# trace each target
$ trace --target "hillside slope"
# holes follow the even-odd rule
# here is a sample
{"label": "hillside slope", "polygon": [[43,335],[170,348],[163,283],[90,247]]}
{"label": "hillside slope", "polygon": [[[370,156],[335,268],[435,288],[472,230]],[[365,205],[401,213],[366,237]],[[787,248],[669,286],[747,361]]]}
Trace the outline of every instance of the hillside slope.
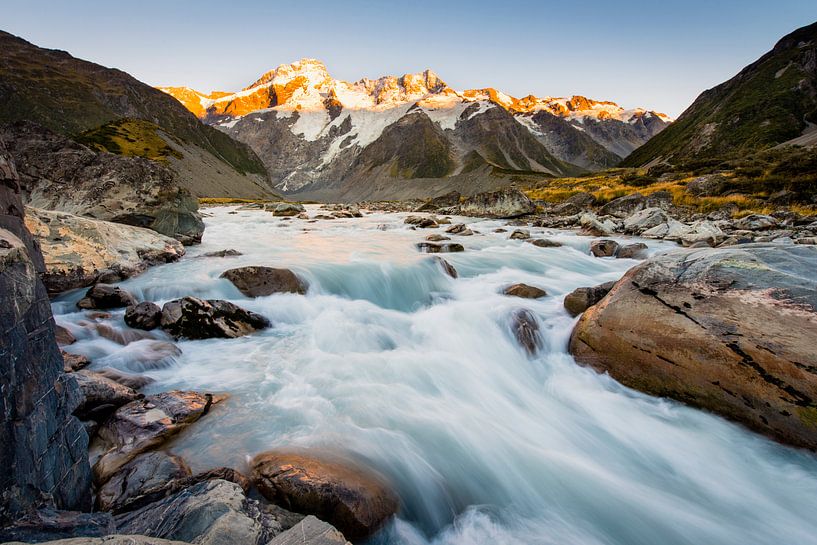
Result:
{"label": "hillside slope", "polygon": [[673,124],[624,159],[623,166],[640,166],[661,162],[677,165],[692,160],[736,157],[772,147],[803,136],[815,130],[817,122],[817,22],[799,29],[784,37],[767,53],[729,80],[702,93],[694,102]]}
{"label": "hillside slope", "polygon": [[[265,168],[250,148],[215,129],[202,123],[174,99],[119,70],[108,68],[73,57],[64,51],[43,49],[8,33],[0,32],[0,125],[24,120],[32,121],[74,139],[86,132],[102,128],[102,132],[121,131],[120,123],[124,119],[134,119],[146,122],[125,137],[135,144],[135,155],[145,156],[142,147],[152,148],[157,138],[165,140],[168,146],[177,150],[169,158],[171,168],[180,172],[180,178],[188,181],[189,188],[194,194],[205,195],[207,191],[200,191],[193,179],[203,156],[210,165],[223,164],[222,173],[227,179],[220,182],[218,173],[209,173],[208,188],[224,186],[227,191],[233,186],[240,193],[268,193]],[[98,150],[120,153],[121,146],[109,147],[95,146]]]}

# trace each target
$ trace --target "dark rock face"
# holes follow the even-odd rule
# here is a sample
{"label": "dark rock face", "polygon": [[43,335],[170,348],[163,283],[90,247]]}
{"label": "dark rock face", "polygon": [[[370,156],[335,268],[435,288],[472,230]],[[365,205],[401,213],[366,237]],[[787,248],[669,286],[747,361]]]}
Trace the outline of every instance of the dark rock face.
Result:
{"label": "dark rock face", "polygon": [[529,356],[533,356],[538,352],[542,345],[542,340],[540,334],[540,327],[538,321],[533,313],[526,309],[517,309],[511,316],[511,331],[518,342],[525,350]]}
{"label": "dark rock face", "polygon": [[267,296],[276,293],[295,293],[302,294],[306,293],[307,287],[306,283],[300,279],[291,270],[258,266],[251,266],[232,269],[224,272],[221,276],[234,284],[245,296],[252,297]]}
{"label": "dark rock face", "polygon": [[0,240],[6,241],[0,247],[0,306],[0,407],[0,425],[0,524],[41,502],[62,509],[83,509],[90,505],[90,470],[87,458],[88,437],[81,423],[71,414],[79,402],[79,390],[73,378],[63,374],[63,361],[55,337],[55,326],[45,288],[37,275],[45,269],[42,255],[25,227],[19,179],[13,162],[0,141]]}
{"label": "dark rock face", "polygon": [[161,325],[163,329],[175,338],[199,339],[214,338],[236,338],[270,326],[270,322],[261,315],[245,310],[231,303],[221,300],[203,300],[193,297],[187,297],[165,303],[162,310]]}
{"label": "dark rock face", "polygon": [[817,450],[817,351],[813,348],[817,332],[817,282],[814,272],[817,262],[817,248],[810,246],[771,244],[751,244],[719,249],[680,250],[649,259],[626,274],[602,302],[584,312],[572,335],[569,348],[578,361],[608,373],[627,386],[655,395],[669,397],[715,412],[788,444]]}
{"label": "dark rock face", "polygon": [[117,529],[122,533],[143,535],[205,545],[237,544],[263,545],[282,530],[280,522],[272,515],[263,510],[257,501],[247,499],[241,487],[237,484],[221,480],[213,480],[194,485],[168,497],[131,512],[124,513],[115,517]]}
{"label": "dark rock face", "polygon": [[128,307],[125,313],[124,318],[125,323],[130,327],[143,330],[152,330],[159,326],[161,321],[161,308],[155,303],[146,301]]}
{"label": "dark rock face", "polygon": [[609,282],[593,287],[584,287],[578,288],[566,296],[564,302],[565,309],[573,316],[577,316],[603,299],[616,283],[614,282]]}
{"label": "dark rock face", "polygon": [[301,453],[281,451],[271,451],[255,457],[252,462],[253,480],[262,494],[272,501],[294,511],[317,516],[335,526],[349,539],[359,539],[370,535],[398,510],[398,499],[378,475],[348,463]]}
{"label": "dark rock face", "polygon": [[507,287],[502,291],[505,295],[523,298],[527,298],[536,299],[547,296],[547,292],[542,289],[522,283],[518,283]]}
{"label": "dark rock face", "polygon": [[155,448],[208,413],[213,403],[219,402],[222,398],[207,394],[185,391],[171,391],[150,396],[130,403],[120,408],[100,427],[98,434],[108,449],[94,466],[94,474],[98,483],[104,483],[120,468],[139,454]]}
{"label": "dark rock face", "polygon": [[131,294],[119,287],[106,284],[96,284],[86,292],[85,297],[78,302],[77,306],[82,309],[110,309],[130,306],[136,304],[136,300]]}
{"label": "dark rock face", "polygon": [[60,511],[50,508],[47,508],[27,513],[18,519],[11,525],[0,529],[0,542],[5,543],[12,541],[18,542],[35,543],[79,537],[91,537],[106,536],[116,531],[113,517],[107,513],[87,513],[72,511]]}
{"label": "dark rock face", "polygon": [[482,193],[467,198],[460,205],[460,210],[462,214],[471,216],[497,218],[513,218],[533,213],[536,208],[532,201],[523,193],[516,189],[505,189],[497,191]]}

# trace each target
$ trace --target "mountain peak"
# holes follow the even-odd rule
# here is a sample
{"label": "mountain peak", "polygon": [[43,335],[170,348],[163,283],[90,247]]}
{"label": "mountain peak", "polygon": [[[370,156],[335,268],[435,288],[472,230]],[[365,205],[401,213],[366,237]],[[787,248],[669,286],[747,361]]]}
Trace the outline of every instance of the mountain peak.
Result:
{"label": "mountain peak", "polygon": [[311,58],[303,58],[292,63],[279,65],[278,67],[265,73],[257,80],[252,84],[243,90],[249,90],[271,82],[284,85],[298,77],[302,77],[306,80],[314,84],[319,84],[327,80],[331,79],[325,65],[322,61]]}

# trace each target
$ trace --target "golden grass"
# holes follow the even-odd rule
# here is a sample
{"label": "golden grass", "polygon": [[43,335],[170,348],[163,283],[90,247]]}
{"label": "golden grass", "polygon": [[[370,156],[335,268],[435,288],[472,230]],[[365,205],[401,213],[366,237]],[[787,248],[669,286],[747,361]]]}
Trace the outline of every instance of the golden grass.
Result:
{"label": "golden grass", "polygon": [[157,132],[159,127],[146,121],[134,119],[124,118],[82,133],[77,140],[94,149],[126,156],[137,156],[164,163],[168,162],[169,157],[181,158],[182,156],[179,152],[171,148],[167,143]]}

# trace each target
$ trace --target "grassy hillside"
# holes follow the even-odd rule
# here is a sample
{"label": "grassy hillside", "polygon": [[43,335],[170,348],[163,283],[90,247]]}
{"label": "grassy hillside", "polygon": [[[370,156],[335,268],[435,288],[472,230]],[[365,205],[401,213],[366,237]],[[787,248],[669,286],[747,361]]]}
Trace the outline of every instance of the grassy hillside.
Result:
{"label": "grassy hillside", "polygon": [[689,108],[669,127],[636,150],[622,162],[622,166],[634,167],[660,161],[675,165],[697,159],[730,158],[738,157],[771,147],[800,136],[809,125],[817,122],[817,22],[789,34],[778,42],[772,50],[728,81],[701,94]]}
{"label": "grassy hillside", "polygon": [[[203,124],[176,100],[160,91],[140,82],[126,73],[75,58],[63,51],[43,49],[0,30],[0,123],[22,120],[34,121],[63,134],[73,137],[123,118],[138,119],[154,124],[176,138],[202,148],[242,173],[265,173],[263,165],[248,146],[235,141],[225,134]],[[151,142],[144,142],[144,146],[151,147]],[[150,136],[141,130],[138,134]]]}

